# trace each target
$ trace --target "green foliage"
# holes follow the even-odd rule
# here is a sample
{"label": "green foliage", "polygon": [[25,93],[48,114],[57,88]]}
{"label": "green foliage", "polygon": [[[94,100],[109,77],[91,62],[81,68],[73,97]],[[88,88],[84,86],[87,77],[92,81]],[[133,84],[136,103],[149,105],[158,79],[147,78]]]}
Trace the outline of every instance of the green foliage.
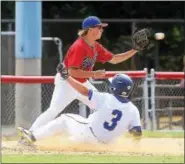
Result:
{"label": "green foliage", "polygon": [[1,2],[1,11],[2,9],[1,13],[1,15],[2,13],[1,18],[5,19],[10,18],[15,18],[15,1],[5,1]]}
{"label": "green foliage", "polygon": [[[96,15],[102,18],[118,18],[133,19],[142,18],[152,19],[156,18],[179,19],[184,19],[184,12],[185,2],[143,2],[145,1],[137,2],[126,2],[122,1],[114,2],[115,1],[109,2],[71,2],[43,1],[42,6],[43,18],[75,18],[82,19],[87,16],[92,15]],[[150,27],[156,32],[164,32],[166,36],[164,40],[159,41],[159,62],[161,71],[182,71],[183,67],[183,61],[182,59],[185,54],[185,40],[184,23],[149,23],[136,23],[136,28]],[[124,52],[130,48],[131,48],[130,40],[131,30],[131,23],[109,23],[109,27],[105,30],[102,38],[100,42],[109,50],[115,53],[119,53]],[[144,67],[151,68],[155,68],[156,53],[155,42],[152,42],[150,49],[144,51],[139,53],[135,56],[127,61],[113,66],[107,63],[108,64],[103,65],[99,63],[96,64],[96,68],[104,68],[108,70],[134,70],[143,69]],[[62,38],[63,42],[63,53],[65,54],[70,46],[77,37],[77,30],[81,28],[81,23],[43,23],[43,36],[56,36]],[[11,1],[2,1],[2,18],[15,18],[15,2]],[[54,48],[49,49],[48,46],[47,50],[49,54],[58,58],[58,54],[57,56],[56,53],[52,53]],[[5,25],[2,25],[4,30]]]}

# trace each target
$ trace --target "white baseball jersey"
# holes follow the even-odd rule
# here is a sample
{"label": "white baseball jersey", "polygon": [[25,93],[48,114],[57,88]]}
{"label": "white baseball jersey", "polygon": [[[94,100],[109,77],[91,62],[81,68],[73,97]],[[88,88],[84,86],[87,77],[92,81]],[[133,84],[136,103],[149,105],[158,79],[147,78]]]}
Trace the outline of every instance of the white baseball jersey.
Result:
{"label": "white baseball jersey", "polygon": [[81,116],[76,114],[63,114],[59,117],[51,121],[47,124],[33,131],[34,137],[38,140],[42,139],[58,132],[65,133],[69,134],[75,142],[84,142],[97,143],[95,142],[103,143],[107,143],[111,141],[116,138],[124,132],[131,129],[135,126],[141,126],[140,121],[140,116],[137,107],[132,104],[132,102],[123,103],[118,100],[114,95],[106,93],[102,93],[95,91],[90,90],[89,95],[90,102],[94,108],[97,110],[87,118]]}
{"label": "white baseball jersey", "polygon": [[99,140],[103,142],[107,142],[122,134],[123,134],[123,132],[128,130],[135,126],[141,126],[139,112],[136,106],[131,102],[123,103],[118,100],[114,95],[107,93],[102,93],[94,91],[92,91],[89,96],[94,106],[97,111],[89,116],[88,121],[89,119],[90,125],[90,126],[94,134]]}

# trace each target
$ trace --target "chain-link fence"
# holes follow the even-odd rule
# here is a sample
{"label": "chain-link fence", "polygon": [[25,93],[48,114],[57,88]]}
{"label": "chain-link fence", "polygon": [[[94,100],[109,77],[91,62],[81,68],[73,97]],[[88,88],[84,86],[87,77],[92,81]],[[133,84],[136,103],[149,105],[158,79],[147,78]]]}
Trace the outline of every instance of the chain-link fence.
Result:
{"label": "chain-link fence", "polygon": [[[56,37],[43,37],[41,38],[42,42],[42,75],[54,75],[54,74],[56,71],[56,65],[57,65],[59,61],[61,61],[63,56],[62,45],[62,41],[60,38]],[[11,31],[13,32],[8,31],[10,32],[1,32],[1,55],[2,53],[1,60],[4,62],[1,62],[2,66],[1,67],[1,74],[8,75],[15,75],[15,32]],[[51,62],[52,64],[52,65],[50,64]],[[50,67],[47,66],[50,65]],[[52,49],[52,54],[51,52]]]}
{"label": "chain-link fence", "polygon": [[[1,95],[2,119],[2,125],[8,125],[15,124],[15,95],[16,93],[15,88],[16,84],[20,84],[15,82],[15,84],[2,84]],[[144,112],[145,108],[144,105],[143,86],[144,78],[137,79],[133,78],[134,82],[134,88],[131,97],[132,102],[137,106],[141,114],[141,119],[145,118],[144,117]],[[55,86],[52,83],[48,84],[41,84],[41,108],[42,112],[46,110],[49,107],[54,87]],[[62,113],[74,113],[79,114],[79,102],[78,100],[74,100],[71,104],[68,105]],[[108,80],[104,80],[102,81],[98,81],[94,82],[95,87],[101,92],[109,92],[109,82]],[[36,111],[36,109],[29,109],[30,112],[29,115],[31,117],[30,115],[34,115],[36,114],[30,111]],[[34,88],[34,86],[39,84],[23,84],[25,85]],[[23,109],[29,107],[25,105],[22,110],[23,111],[26,109]],[[90,113],[90,110],[88,113],[87,117]],[[29,102],[32,102],[31,98]],[[90,109],[88,107],[87,109],[88,111]]]}
{"label": "chain-link fence", "polygon": [[[151,114],[151,117],[155,117],[151,120],[153,120],[153,129],[157,129],[161,130],[162,129],[166,129],[175,130],[184,129],[184,110],[185,106],[184,101],[184,88],[180,85],[182,80],[184,79],[184,73],[182,72],[176,73],[178,72],[169,72],[165,74],[163,73],[158,72],[154,73],[153,71],[153,75],[156,76],[153,80],[151,84],[151,98],[153,102],[151,103],[152,105],[152,112],[154,112],[154,115]],[[175,75],[177,77],[172,77]]]}
{"label": "chain-link fence", "polygon": [[15,35],[11,35],[7,36],[9,35],[4,36],[6,35],[1,35],[1,60],[4,62],[1,62],[1,74],[9,74],[14,75],[15,73]]}
{"label": "chain-link fence", "polygon": [[156,83],[156,98],[155,103],[156,109],[156,113],[157,129],[164,129],[169,128],[170,130],[179,128],[178,129],[183,127],[183,123],[184,103],[184,89],[180,88],[178,84],[180,83],[180,80],[157,80]]}
{"label": "chain-link fence", "polygon": [[[140,113],[142,125],[144,129],[162,130],[160,129],[180,130],[184,129],[183,123],[184,119],[184,88],[180,87],[180,83],[184,76],[183,72],[179,72],[179,78],[175,79],[171,78],[167,79],[153,78],[144,77],[142,78],[136,78],[132,77],[134,82],[134,86],[133,91],[130,98],[133,103],[138,107]],[[13,82],[16,84],[7,83],[2,85],[1,91],[2,91],[1,95],[2,119],[2,124],[5,125],[15,124],[15,85],[19,83]],[[53,83],[43,84],[41,82],[41,111],[44,112],[49,107],[54,87]],[[62,113],[73,113],[80,114],[81,103],[77,100],[75,100],[66,107]],[[98,81],[92,81],[95,87],[101,92],[109,92],[109,83],[108,79]],[[90,109],[86,106],[87,113],[86,117],[91,113]],[[31,112],[29,113],[35,115],[30,111],[36,111],[36,109],[25,110]],[[23,84],[28,85],[33,87],[37,84]],[[24,111],[28,106],[24,105],[22,110]],[[151,85],[147,85],[148,82]],[[32,101],[31,99],[28,101]],[[42,77],[39,78],[42,79]],[[34,104],[34,98],[33,101]]]}

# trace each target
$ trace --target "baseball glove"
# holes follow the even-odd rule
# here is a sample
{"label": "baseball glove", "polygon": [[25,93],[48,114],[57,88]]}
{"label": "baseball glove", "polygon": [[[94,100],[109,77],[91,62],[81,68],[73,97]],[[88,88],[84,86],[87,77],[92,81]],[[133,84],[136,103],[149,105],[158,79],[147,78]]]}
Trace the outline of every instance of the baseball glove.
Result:
{"label": "baseball glove", "polygon": [[144,50],[145,49],[146,49],[150,42],[149,38],[150,36],[150,31],[147,29],[143,29],[141,30],[140,30],[136,32],[132,35],[132,43],[133,49],[140,51]]}
{"label": "baseball glove", "polygon": [[68,70],[66,69],[64,64],[63,63],[59,63],[56,69],[56,71],[60,73],[61,77],[65,80],[69,77]]}

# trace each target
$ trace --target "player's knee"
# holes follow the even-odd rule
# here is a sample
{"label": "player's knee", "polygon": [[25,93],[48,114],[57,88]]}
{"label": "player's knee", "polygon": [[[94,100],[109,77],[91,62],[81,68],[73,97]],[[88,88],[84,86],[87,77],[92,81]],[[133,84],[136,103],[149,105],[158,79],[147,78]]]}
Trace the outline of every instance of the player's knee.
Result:
{"label": "player's knee", "polygon": [[67,118],[66,114],[61,114],[59,118],[65,120]]}
{"label": "player's knee", "polygon": [[56,118],[60,116],[61,114],[61,112],[58,108],[50,106],[45,112],[48,114],[52,117]]}

